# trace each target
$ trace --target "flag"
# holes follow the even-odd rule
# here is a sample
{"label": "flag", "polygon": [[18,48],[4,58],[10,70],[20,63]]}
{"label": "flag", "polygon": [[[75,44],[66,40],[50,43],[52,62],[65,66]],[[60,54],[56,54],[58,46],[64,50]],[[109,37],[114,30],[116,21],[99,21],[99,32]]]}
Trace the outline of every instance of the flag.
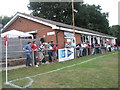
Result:
{"label": "flag", "polygon": [[8,39],[7,34],[4,38],[4,45],[7,46],[8,46]]}

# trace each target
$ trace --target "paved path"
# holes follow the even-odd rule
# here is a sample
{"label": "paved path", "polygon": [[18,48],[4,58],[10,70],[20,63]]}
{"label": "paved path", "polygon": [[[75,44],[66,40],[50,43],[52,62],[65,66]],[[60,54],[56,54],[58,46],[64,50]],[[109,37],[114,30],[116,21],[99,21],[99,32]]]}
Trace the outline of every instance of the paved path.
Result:
{"label": "paved path", "polygon": [[[17,66],[14,66],[8,67],[8,70],[10,70],[19,68],[26,67],[25,65],[21,65]],[[7,69],[4,67],[0,67],[0,71],[3,71],[1,70],[5,71]]]}

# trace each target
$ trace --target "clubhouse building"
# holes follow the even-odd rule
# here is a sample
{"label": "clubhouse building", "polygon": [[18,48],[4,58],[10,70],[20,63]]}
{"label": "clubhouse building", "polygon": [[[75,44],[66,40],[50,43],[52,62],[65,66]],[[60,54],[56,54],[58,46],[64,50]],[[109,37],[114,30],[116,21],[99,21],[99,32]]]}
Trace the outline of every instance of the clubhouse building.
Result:
{"label": "clubhouse building", "polygon": [[[73,31],[74,33],[73,26],[71,25],[69,25],[62,23],[50,20],[45,19],[38,17],[37,17],[23,13],[18,13],[20,12],[16,13],[12,19],[6,24],[2,30],[2,32],[6,32],[12,30],[16,30],[28,33],[33,35],[34,39],[39,38],[45,38],[43,39],[47,42],[51,40],[52,40],[56,43],[57,43],[59,48],[63,48],[65,47],[65,43],[73,39],[74,36]],[[96,41],[97,41],[99,45],[102,42],[109,44],[116,44],[116,39],[118,38],[110,36],[99,32],[87,29],[79,27],[75,27],[75,32],[76,44],[80,42],[80,41],[84,43],[85,42],[89,41],[90,45]]]}

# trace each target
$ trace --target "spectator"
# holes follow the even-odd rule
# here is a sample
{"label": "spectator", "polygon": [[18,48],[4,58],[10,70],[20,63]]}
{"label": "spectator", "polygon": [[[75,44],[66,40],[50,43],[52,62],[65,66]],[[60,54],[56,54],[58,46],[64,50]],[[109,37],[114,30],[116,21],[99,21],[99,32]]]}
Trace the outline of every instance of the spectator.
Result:
{"label": "spectator", "polygon": [[46,59],[45,55],[46,55],[45,47],[45,43],[44,43],[40,45],[39,49],[40,49],[42,54],[43,54],[42,64],[46,64]]}
{"label": "spectator", "polygon": [[108,52],[111,52],[111,45],[109,44],[108,43],[107,48]]}
{"label": "spectator", "polygon": [[107,45],[105,41],[104,46],[105,48],[105,52],[107,52]]}
{"label": "spectator", "polygon": [[81,44],[79,42],[76,46],[76,55],[78,59],[80,56],[80,50]]}
{"label": "spectator", "polygon": [[57,56],[57,60],[58,58],[58,44],[56,44]]}
{"label": "spectator", "polygon": [[95,54],[99,54],[100,52],[100,46],[96,41],[95,46]]}
{"label": "spectator", "polygon": [[85,56],[87,55],[87,49],[86,51],[87,45],[86,43],[83,43],[82,48],[83,46],[83,52],[82,52],[84,57]]}
{"label": "spectator", "polygon": [[31,42],[26,43],[28,44],[22,49],[26,52],[26,65],[27,67],[30,66],[31,58],[30,54],[31,56],[31,46],[30,48]]}
{"label": "spectator", "polygon": [[71,48],[71,42],[67,42],[65,46],[65,48]]}
{"label": "spectator", "polygon": [[95,43],[92,43],[91,47],[92,49],[92,53],[90,54],[94,55],[95,53]]}
{"label": "spectator", "polygon": [[91,47],[89,42],[85,44],[87,44],[87,55],[90,55],[91,53]]}
{"label": "spectator", "polygon": [[54,45],[54,43],[52,39],[51,41],[51,44],[50,44],[52,48]]}
{"label": "spectator", "polygon": [[57,47],[54,43],[52,39],[51,41],[51,44],[49,45],[51,45],[53,50],[52,51],[52,62],[58,61],[57,60]]}
{"label": "spectator", "polygon": [[83,44],[84,43],[80,42],[81,45],[80,50],[80,57],[84,56],[83,55]]}
{"label": "spectator", "polygon": [[43,47],[44,48],[42,43],[41,43],[38,49],[38,54],[39,64],[41,64],[43,59],[44,59],[43,51]]}
{"label": "spectator", "polygon": [[37,52],[37,48],[36,41],[33,41],[33,45],[32,43],[31,47],[33,51],[34,63],[35,66],[38,67],[37,62],[36,56]]}
{"label": "spectator", "polygon": [[48,50],[49,60],[49,62],[52,62],[52,45],[51,47],[50,43],[49,41],[47,46]]}
{"label": "spectator", "polygon": [[74,48],[75,48],[75,42],[74,39],[72,43],[71,41],[71,47]]}

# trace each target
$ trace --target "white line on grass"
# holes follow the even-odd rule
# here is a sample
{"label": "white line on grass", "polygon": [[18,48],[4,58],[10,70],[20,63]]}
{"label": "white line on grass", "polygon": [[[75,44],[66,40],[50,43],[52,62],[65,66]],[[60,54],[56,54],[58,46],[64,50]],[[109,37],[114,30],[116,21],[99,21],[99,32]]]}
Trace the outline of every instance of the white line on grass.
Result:
{"label": "white line on grass", "polygon": [[[84,61],[80,63],[75,64],[64,67],[54,70],[43,73],[42,73],[35,75],[22,78],[9,81],[8,83],[4,83],[11,86],[12,86],[16,88],[24,88],[28,87],[32,85],[33,81],[31,78],[34,77],[46,74],[54,72],[67,68],[71,67],[85,63],[93,60],[107,56],[112,55],[110,54],[106,55],[105,55],[97,57]],[[22,79],[29,79],[30,81],[28,84],[23,87],[17,86],[19,85],[12,84],[12,82],[20,80],[24,80]],[[112,53],[113,55],[118,53]]]}

